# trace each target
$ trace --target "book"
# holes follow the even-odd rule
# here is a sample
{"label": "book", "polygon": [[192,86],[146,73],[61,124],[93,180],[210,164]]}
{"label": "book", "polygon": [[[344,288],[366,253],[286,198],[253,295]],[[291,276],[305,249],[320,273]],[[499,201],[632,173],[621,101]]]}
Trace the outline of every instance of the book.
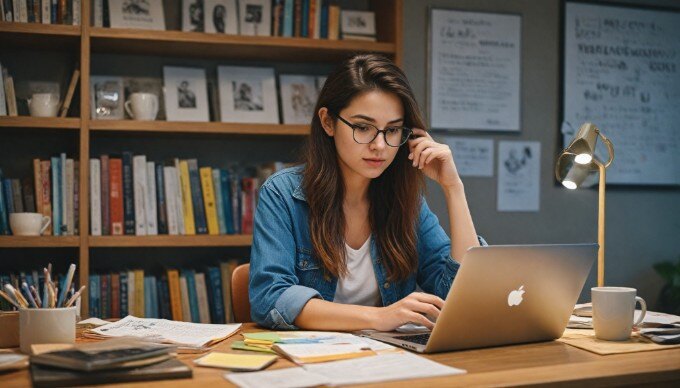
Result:
{"label": "book", "polygon": [[74,235],[79,235],[79,220],[80,214],[79,210],[80,202],[80,184],[79,186],[80,178],[80,168],[79,161],[75,159],[74,164],[74,180],[73,199],[74,197],[73,211],[74,215],[73,220],[73,227]]}
{"label": "book", "polygon": [[102,235],[111,235],[110,202],[110,187],[109,164],[109,155],[100,155],[101,173],[101,181],[100,185],[101,189],[101,201],[102,231]]}
{"label": "book", "polygon": [[122,159],[118,158],[109,158],[109,196],[110,200],[109,205],[110,217],[110,229],[111,235],[123,235],[124,230],[123,225],[124,219],[123,210],[122,165]]}
{"label": "book", "polygon": [[328,40],[335,40],[339,39],[340,25],[340,16],[341,12],[340,10],[340,6],[336,4],[330,4],[328,10]]}
{"label": "book", "polygon": [[16,116],[18,115],[16,98],[13,79],[8,73],[7,68],[3,67],[2,70],[3,81],[5,89],[5,97],[7,105],[7,111],[9,116]]}
{"label": "book", "polygon": [[182,304],[178,270],[174,269],[167,270],[168,286],[170,301],[172,320],[177,321],[181,321],[183,318]]}
{"label": "book", "polygon": [[185,232],[186,235],[195,235],[196,233],[192,195],[188,164],[186,160],[180,161],[179,175],[180,179],[182,208]]}
{"label": "book", "polygon": [[[177,218],[178,232],[181,235],[189,234],[186,231],[185,219],[185,215],[183,195],[183,189],[181,179],[181,175],[180,160],[176,157],[173,162],[174,162],[174,171],[176,175],[174,180],[175,186],[174,192],[175,194],[175,201]],[[193,214],[191,218],[193,220]]]}
{"label": "book", "polygon": [[234,260],[226,262],[222,262],[219,267],[221,275],[222,281],[222,292],[224,307],[225,320],[229,323],[234,321],[233,317],[233,313],[231,299],[231,281],[232,273],[234,269],[239,264]]}
{"label": "book", "polygon": [[90,160],[90,216],[91,236],[102,236],[102,219],[101,215],[102,211],[101,192],[101,165],[99,159],[94,158]]}
{"label": "book", "polygon": [[207,290],[210,302],[209,304],[210,310],[211,322],[214,323],[221,324],[226,323],[224,311],[224,304],[222,290],[222,281],[219,267],[212,266],[207,268],[206,277],[207,275]]}
{"label": "book", "polygon": [[134,294],[135,298],[134,307],[135,315],[138,317],[145,317],[145,301],[144,296],[145,292],[144,275],[144,271],[141,269],[134,270],[135,292]]}
{"label": "book", "polygon": [[135,291],[136,293],[135,287],[136,283],[135,276],[135,271],[129,270],[127,273],[127,284],[128,282],[127,290],[127,300],[128,304],[127,305],[128,315],[137,315],[137,312],[135,304],[136,300]]}
{"label": "book", "polygon": [[230,178],[229,171],[224,169],[220,169],[220,183],[222,195],[223,209],[224,219],[226,231],[227,234],[235,234],[232,202],[231,187],[231,182]]}
{"label": "book", "polygon": [[284,0],[283,23],[283,32],[282,36],[287,37],[294,37],[294,22],[295,14],[294,16],[295,0]]}
{"label": "book", "polygon": [[74,160],[69,158],[65,160],[64,176],[65,174],[65,183],[63,195],[65,200],[65,209],[64,211],[65,215],[66,235],[74,235],[75,224],[74,223]]}
{"label": "book", "polygon": [[[136,155],[132,157],[132,169],[133,183],[134,213],[135,235],[142,236],[147,234],[146,213],[146,200],[147,196],[146,155]],[[128,221],[126,218],[126,226]],[[126,235],[127,233],[127,226],[126,228]]]}
{"label": "book", "polygon": [[159,310],[160,318],[172,320],[172,316],[170,300],[169,288],[167,275],[163,274],[157,284],[158,289],[157,292],[158,296]]}
{"label": "book", "polygon": [[179,235],[178,221],[177,206],[176,201],[177,183],[176,181],[177,175],[173,166],[163,166],[163,172],[166,210],[167,224],[167,233],[171,235]]}
{"label": "book", "polygon": [[62,235],[62,231],[61,227],[62,223],[61,188],[61,159],[58,157],[52,157],[51,161],[52,189],[52,214],[53,234],[56,236]]}
{"label": "book", "polygon": [[40,159],[35,158],[37,159],[33,159],[33,175],[35,194],[35,199],[36,209],[35,211],[41,214],[44,214],[43,210],[42,187],[42,176],[40,167],[41,163]]}
{"label": "book", "polygon": [[41,0],[41,18],[42,24],[50,24],[51,22],[51,0]]}
{"label": "book", "polygon": [[122,271],[119,273],[120,293],[120,317],[126,317],[129,311],[128,308],[128,271]]}
{"label": "book", "polygon": [[101,317],[100,300],[100,276],[92,273],[89,277],[89,286],[88,290],[89,296],[89,312],[91,316],[96,317]]}
{"label": "book", "polygon": [[227,234],[226,225],[224,214],[224,206],[222,194],[221,177],[221,173],[219,169],[212,169],[212,175],[213,185],[215,196],[215,200],[216,214],[218,222],[219,234]]}
{"label": "book", "polygon": [[[10,235],[9,218],[9,213],[7,207],[7,199],[5,199],[4,191],[2,187],[0,187],[0,235]],[[3,174],[0,168],[0,184],[3,180]]]}
{"label": "book", "polygon": [[114,383],[168,379],[188,378],[192,377],[192,369],[177,359],[168,359],[168,360],[146,366],[135,368],[128,368],[100,371],[96,373],[80,372],[71,370],[54,368],[37,364],[31,364],[31,378],[32,382],[35,387],[51,386],[65,386],[88,385],[107,383]]}
{"label": "book", "polygon": [[211,323],[210,318],[210,312],[208,299],[207,292],[205,274],[196,272],[195,275],[195,284],[197,300],[198,304],[199,316],[199,323]]}
{"label": "book", "polygon": [[156,198],[157,224],[158,234],[170,234],[168,228],[168,216],[165,192],[166,192],[164,176],[164,166],[160,163],[156,165],[154,174],[155,178]]}
{"label": "book", "polygon": [[[52,351],[32,355],[31,363],[65,369],[93,372],[114,369],[137,367],[155,363],[169,359],[175,350],[175,346],[125,338],[116,338],[98,342],[80,343],[67,349]],[[159,360],[158,356],[165,356]]]}
{"label": "book", "polygon": [[157,212],[157,198],[156,175],[155,163],[151,161],[146,163],[146,179],[147,177],[146,188],[145,206],[146,214],[146,235],[158,235]]}
{"label": "book", "polygon": [[[0,116],[7,116],[8,114],[7,107],[7,103],[5,93],[4,78],[2,75],[2,66],[0,62]],[[2,4],[4,0],[0,0],[0,4]]]}
{"label": "book", "polygon": [[185,273],[181,273],[179,279],[179,286],[181,298],[181,303],[182,321],[187,322],[192,322],[192,316],[190,303],[189,298],[189,294],[186,276],[185,277]]}
{"label": "book", "polygon": [[67,181],[67,155],[64,153],[60,153],[60,180],[59,187],[61,202],[60,206],[61,218],[61,235],[67,235],[68,229],[68,224],[67,204],[68,200]]}
{"label": "book", "polygon": [[110,297],[111,293],[110,282],[110,274],[101,274],[100,277],[100,301],[101,305],[100,309],[102,318],[111,318],[111,302]]}
{"label": "book", "polygon": [[123,193],[122,197],[123,201],[124,221],[124,235],[135,235],[136,231],[135,212],[134,184],[133,175],[133,153],[125,150],[122,154],[122,183]]}
{"label": "book", "polygon": [[[41,213],[45,216],[52,217],[52,198],[50,177],[51,171],[51,164],[50,160],[40,161],[41,190],[42,208]],[[53,232],[53,224],[54,220],[52,218],[52,221],[45,230],[44,235],[51,235]]]}
{"label": "book", "polygon": [[217,214],[217,209],[213,179],[212,169],[209,167],[203,167],[199,169],[201,185],[207,222],[208,235],[216,235],[220,234],[219,224]]}
{"label": "book", "polygon": [[195,228],[196,234],[208,234],[208,230],[206,216],[204,201],[201,191],[201,182],[199,174],[198,164],[196,159],[188,159],[187,163],[189,175],[192,205],[194,214]]}
{"label": "book", "polygon": [[191,269],[189,270],[183,270],[182,272],[186,278],[188,297],[189,295],[189,304],[191,315],[191,321],[195,323],[200,323],[200,318],[198,298],[197,294],[195,278],[195,271]]}
{"label": "book", "polygon": [[110,317],[113,318],[121,318],[120,305],[120,274],[116,272],[110,274],[111,306]]}
{"label": "book", "polygon": [[247,177],[243,178],[242,189],[242,202],[241,225],[241,233],[246,234],[253,234],[253,229],[254,215],[256,207],[256,196],[257,178]]}
{"label": "book", "polygon": [[36,203],[34,195],[34,190],[33,185],[30,178],[25,178],[21,180],[23,200],[24,208],[26,212],[35,213],[36,211]]}
{"label": "book", "polygon": [[13,205],[13,212],[20,213],[24,212],[22,193],[22,188],[19,179],[10,179],[11,186],[11,190]]}

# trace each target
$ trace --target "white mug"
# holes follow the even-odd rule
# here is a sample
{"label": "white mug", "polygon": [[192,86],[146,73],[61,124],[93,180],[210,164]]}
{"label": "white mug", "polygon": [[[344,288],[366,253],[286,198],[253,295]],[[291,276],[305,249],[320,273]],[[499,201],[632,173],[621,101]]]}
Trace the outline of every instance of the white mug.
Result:
{"label": "white mug", "polygon": [[[591,291],[593,318],[593,326],[595,331],[595,335],[598,339],[614,341],[623,341],[630,338],[633,326],[639,325],[644,319],[647,310],[645,300],[635,295],[637,291],[635,288],[619,287],[592,287]],[[641,304],[641,313],[637,320],[633,323],[636,302]]]}
{"label": "white mug", "polygon": [[32,97],[27,99],[29,108],[30,115],[36,117],[56,117],[60,103],[58,95],[53,93],[36,93],[32,95]]}
{"label": "white mug", "polygon": [[125,103],[124,106],[128,114],[135,120],[155,120],[159,109],[159,103],[158,98],[155,94],[149,93],[133,93]]}
{"label": "white mug", "polygon": [[20,350],[26,354],[31,354],[31,345],[36,344],[74,344],[76,331],[76,306],[65,308],[23,308],[19,309]]}
{"label": "white mug", "polygon": [[37,213],[25,213],[11,213],[9,218],[11,231],[13,235],[22,236],[41,236],[50,224],[51,222],[50,217]]}

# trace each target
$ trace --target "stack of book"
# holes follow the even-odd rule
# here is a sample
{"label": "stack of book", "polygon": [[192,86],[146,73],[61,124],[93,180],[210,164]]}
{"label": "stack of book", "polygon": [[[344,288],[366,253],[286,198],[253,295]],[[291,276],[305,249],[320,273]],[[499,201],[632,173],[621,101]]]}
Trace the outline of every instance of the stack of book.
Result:
{"label": "stack of book", "polygon": [[33,159],[34,180],[28,178],[21,179],[5,177],[0,169],[0,181],[2,181],[2,190],[0,190],[0,235],[11,235],[9,224],[9,214],[24,212],[37,212],[52,218],[52,223],[43,234],[56,236],[65,235],[77,235],[79,222],[79,162],[62,153],[48,160]]}
{"label": "stack of book", "polygon": [[0,21],[13,22],[51,24],[80,25],[81,21],[81,0],[0,0]]}
{"label": "stack of book", "polygon": [[257,169],[258,176],[244,176],[231,169],[220,169],[208,167],[199,167],[196,159],[181,160],[176,158],[165,164],[148,161],[145,155],[134,155],[130,152],[123,152],[122,157],[103,155],[98,159],[90,159],[90,204],[91,232],[92,236],[109,235],[153,235],[248,234],[252,233],[253,218],[259,184],[271,174],[284,167],[284,163],[274,163],[261,166]]}
{"label": "stack of book", "polygon": [[231,274],[238,264],[235,259],[207,268],[202,272],[191,269],[168,269],[161,275],[146,274],[142,269],[90,275],[89,282],[89,312],[92,317],[106,318],[120,318],[130,315],[138,317],[171,319],[172,320],[199,323],[211,323],[220,324],[233,322],[233,314],[231,304]]}

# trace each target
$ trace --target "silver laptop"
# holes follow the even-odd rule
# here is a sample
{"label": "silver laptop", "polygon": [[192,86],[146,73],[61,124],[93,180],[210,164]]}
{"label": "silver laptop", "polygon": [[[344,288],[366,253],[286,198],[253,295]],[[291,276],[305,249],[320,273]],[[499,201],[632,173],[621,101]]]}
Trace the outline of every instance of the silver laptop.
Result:
{"label": "silver laptop", "polygon": [[527,245],[474,247],[469,249],[455,278],[442,310],[432,331],[405,333],[401,332],[369,332],[363,334],[368,337],[422,353],[427,353],[552,340],[561,337],[597,254],[598,244],[570,244],[566,245]]}

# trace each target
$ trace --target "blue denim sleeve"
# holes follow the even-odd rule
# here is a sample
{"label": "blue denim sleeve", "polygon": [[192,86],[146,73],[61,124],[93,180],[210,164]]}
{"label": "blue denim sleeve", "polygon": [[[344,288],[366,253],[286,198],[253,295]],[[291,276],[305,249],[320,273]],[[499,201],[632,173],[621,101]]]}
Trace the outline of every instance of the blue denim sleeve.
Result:
{"label": "blue denim sleeve", "polygon": [[[450,255],[451,244],[451,240],[439,223],[438,217],[431,211],[425,199],[423,197],[420,211],[418,233],[418,254],[419,260],[417,281],[419,285],[425,292],[436,295],[443,299],[446,298],[454,278],[461,265]],[[481,236],[477,236],[481,246],[487,246],[486,242]]]}
{"label": "blue denim sleeve", "polygon": [[260,190],[254,221],[253,243],[251,250],[249,293],[249,298],[251,306],[251,319],[260,325],[272,329],[298,329],[293,323],[308,300],[314,297],[322,297],[315,289],[299,285],[299,281],[295,272],[295,260],[296,248],[292,228],[291,214],[282,197],[272,185],[264,184]]}

